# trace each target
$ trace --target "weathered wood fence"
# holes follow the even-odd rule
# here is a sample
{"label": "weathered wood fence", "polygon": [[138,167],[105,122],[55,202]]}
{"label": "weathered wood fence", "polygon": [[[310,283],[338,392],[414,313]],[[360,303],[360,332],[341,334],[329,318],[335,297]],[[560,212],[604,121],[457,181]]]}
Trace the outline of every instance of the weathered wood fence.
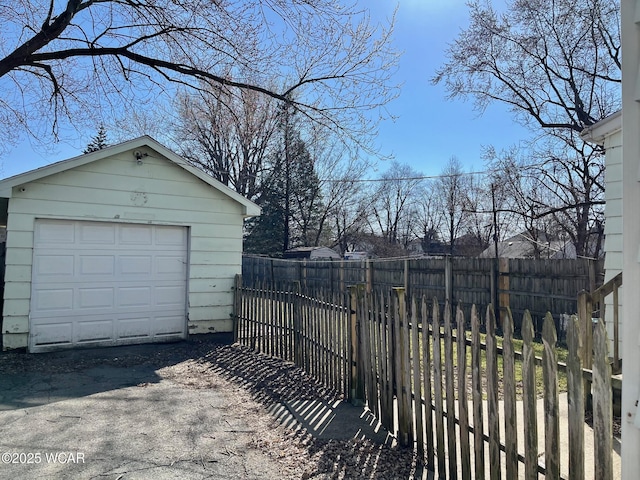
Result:
{"label": "weathered wood fence", "polygon": [[[619,324],[619,311],[620,307],[619,296],[619,290],[622,285],[623,278],[622,271],[594,291],[589,292],[585,291],[580,293],[578,297],[578,312],[585,316],[589,315],[605,320],[605,300],[607,296],[612,295],[612,301],[611,306],[613,311],[611,320],[612,346],[613,372],[617,374],[621,372],[621,357],[619,349],[620,345]],[[591,346],[593,339],[589,331],[585,339],[588,347]],[[591,357],[586,357],[585,361],[590,361]],[[591,352],[591,348],[587,348],[587,352]]]}
{"label": "weathered wood fence", "polygon": [[503,259],[456,257],[418,257],[395,259],[324,261],[309,261],[287,260],[245,255],[243,259],[243,277],[249,286],[262,283],[277,284],[300,283],[302,289],[311,288],[321,288],[330,291],[344,292],[349,285],[364,283],[369,291],[403,286],[408,295],[424,295],[430,299],[437,298],[442,306],[447,301],[453,305],[460,303],[467,305],[499,305],[502,310],[509,307],[514,314],[515,330],[519,332],[521,320],[525,310],[529,311],[532,317],[536,334],[542,333],[542,325],[546,312],[552,312],[556,321],[558,331],[564,335],[564,329],[560,322],[560,314],[575,314],[577,310],[577,296],[582,291],[593,292],[602,283],[603,262],[599,260],[579,259]]}
{"label": "weathered wood fence", "polygon": [[[416,448],[419,460],[443,478],[537,479],[540,474],[552,479],[613,479],[612,388],[606,329],[602,320],[594,327],[592,365],[584,365],[583,325],[591,325],[591,319],[570,318],[567,333],[569,354],[566,365],[557,363],[556,332],[553,317],[547,313],[542,329],[543,355],[539,359],[534,352],[534,330],[531,315],[526,311],[522,320],[522,351],[515,351],[513,339],[514,320],[508,308],[502,318],[504,337],[496,336],[496,320],[490,305],[482,316],[476,307],[442,308],[439,301],[422,296],[407,296],[404,287],[368,292],[365,285],[350,286],[348,294],[318,290],[291,289],[242,286],[238,281],[236,303],[237,341],[260,351],[295,362],[320,381],[352,401],[365,403],[386,429],[395,434],[400,446]],[[590,379],[593,399],[593,440],[585,438],[585,378]],[[558,378],[566,375],[567,393],[559,393]],[[585,458],[585,441],[594,442],[594,452]],[[561,435],[568,435],[568,452],[561,452]]]}

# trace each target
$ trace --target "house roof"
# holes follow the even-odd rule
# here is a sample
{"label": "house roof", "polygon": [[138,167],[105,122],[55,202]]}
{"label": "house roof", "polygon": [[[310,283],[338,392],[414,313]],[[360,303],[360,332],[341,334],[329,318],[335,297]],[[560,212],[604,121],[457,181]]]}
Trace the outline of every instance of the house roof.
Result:
{"label": "house roof", "polygon": [[621,130],[622,128],[622,111],[620,110],[606,117],[581,131],[580,135],[583,140],[587,142],[593,142],[599,144],[603,144],[606,137],[607,137]]}
{"label": "house roof", "polygon": [[331,258],[339,259],[340,255],[333,250],[327,247],[322,247],[316,246],[314,247],[298,247],[292,248],[284,252],[284,258],[314,258],[318,259]]}
{"label": "house roof", "polygon": [[93,152],[68,159],[0,180],[0,198],[11,198],[13,188],[52,175],[59,173],[138,148],[146,147],[151,149],[204,182],[237,202],[243,206],[245,216],[255,216],[260,215],[260,207],[204,172],[191,165],[184,159],[146,134],[141,137]]}
{"label": "house roof", "polygon": [[[530,258],[534,257],[534,247],[533,243],[537,243],[539,248],[539,253],[542,258],[551,258],[555,259],[566,258],[576,258],[575,249],[572,243],[566,240],[549,238],[542,231],[537,239],[532,239],[528,233],[521,233],[507,239],[498,243],[498,257],[505,258]],[[484,258],[495,258],[495,246],[492,245],[480,253],[479,257]]]}

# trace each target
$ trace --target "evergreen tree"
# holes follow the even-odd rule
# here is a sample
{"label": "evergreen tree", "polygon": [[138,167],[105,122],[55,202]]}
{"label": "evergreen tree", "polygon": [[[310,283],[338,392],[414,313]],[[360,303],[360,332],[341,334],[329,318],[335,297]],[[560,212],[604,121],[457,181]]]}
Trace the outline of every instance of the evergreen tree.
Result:
{"label": "evergreen tree", "polygon": [[106,130],[103,124],[100,124],[99,128],[97,133],[88,144],[82,154],[86,154],[94,152],[102,149],[109,146],[107,136]]}
{"label": "evergreen tree", "polygon": [[322,202],[320,191],[320,183],[314,167],[314,162],[303,139],[298,132],[288,126],[284,136],[283,148],[272,158],[272,165],[261,195],[256,201],[262,208],[261,216],[247,222],[248,234],[245,239],[244,248],[246,252],[264,254],[272,256],[280,256],[291,247],[300,246],[314,246],[317,240]]}

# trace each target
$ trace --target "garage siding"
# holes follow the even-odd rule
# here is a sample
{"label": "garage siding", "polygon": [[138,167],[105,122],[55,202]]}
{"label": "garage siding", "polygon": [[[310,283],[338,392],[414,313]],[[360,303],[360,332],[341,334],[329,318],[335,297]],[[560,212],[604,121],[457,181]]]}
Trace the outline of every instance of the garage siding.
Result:
{"label": "garage siding", "polygon": [[131,151],[100,160],[40,179],[13,189],[7,225],[7,270],[4,309],[4,343],[7,348],[25,347],[28,339],[31,274],[33,257],[34,227],[37,218],[64,219],[180,226],[189,227],[190,235],[188,286],[188,328],[190,333],[217,332],[232,331],[233,278],[241,269],[243,206],[152,150],[142,148],[142,152],[148,154],[141,165],[137,164]]}

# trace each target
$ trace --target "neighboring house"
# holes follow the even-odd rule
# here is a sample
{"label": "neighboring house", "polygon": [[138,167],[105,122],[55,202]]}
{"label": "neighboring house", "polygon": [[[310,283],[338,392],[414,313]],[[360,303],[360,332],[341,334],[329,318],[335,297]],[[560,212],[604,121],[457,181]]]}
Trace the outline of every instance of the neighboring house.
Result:
{"label": "neighboring house", "polygon": [[366,252],[362,251],[347,251],[344,255],[344,259],[347,260],[362,260],[371,259],[370,255]]}
{"label": "neighboring house", "polygon": [[295,247],[284,252],[283,258],[288,259],[298,259],[321,260],[340,260],[341,258],[339,254],[333,250],[327,247]]}
{"label": "neighboring house", "polygon": [[259,207],[193,166],[151,138],[147,136],[47,166],[0,181],[0,216],[7,229],[2,339],[4,349],[27,347],[32,352],[80,346],[99,346],[165,341],[185,338],[188,334],[232,331],[233,284],[235,275],[241,272],[243,218],[260,214]]}
{"label": "neighboring house", "polygon": [[[623,170],[622,129],[622,112],[618,111],[584,130],[580,136],[586,141],[595,143],[605,146],[605,239],[604,243],[605,261],[605,283],[623,271]],[[613,295],[608,295],[605,300],[605,313],[608,330],[609,338],[613,340]],[[623,322],[622,303],[623,287],[619,292],[619,298],[620,312],[619,323],[621,331]],[[618,346],[622,353],[622,335]],[[626,283],[625,277],[622,284]]]}
{"label": "neighboring house", "polygon": [[[576,253],[574,245],[569,241],[547,237],[543,232],[540,232],[536,239],[533,239],[529,233],[523,232],[498,243],[498,257],[503,258],[536,258],[536,245],[540,259],[559,259],[576,258]],[[495,246],[492,245],[480,253],[479,257],[484,258],[495,258]]]}

